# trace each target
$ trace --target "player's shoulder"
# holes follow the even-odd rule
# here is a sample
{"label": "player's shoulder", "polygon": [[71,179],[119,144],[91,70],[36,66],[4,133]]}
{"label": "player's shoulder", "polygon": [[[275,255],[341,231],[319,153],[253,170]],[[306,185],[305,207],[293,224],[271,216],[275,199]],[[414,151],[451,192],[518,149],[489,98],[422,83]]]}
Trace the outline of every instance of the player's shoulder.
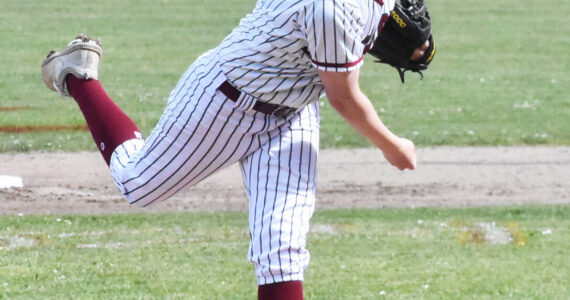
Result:
{"label": "player's shoulder", "polygon": [[375,5],[383,5],[387,2],[392,2],[395,0],[314,0],[314,2],[318,4],[327,6],[332,5],[339,7],[340,6],[349,8],[360,9],[368,9]]}
{"label": "player's shoulder", "polygon": [[316,23],[327,24],[336,24],[338,29],[340,24],[347,30],[357,32],[361,32],[373,18],[373,15],[379,10],[377,6],[376,0],[306,0],[304,8],[300,15],[306,27],[314,27],[314,21],[319,21]]}
{"label": "player's shoulder", "polygon": [[310,0],[306,2],[306,8],[309,8],[316,15],[323,15],[336,16],[338,17],[350,15],[361,15],[361,11],[367,8],[361,4],[367,1],[374,1],[372,0]]}
{"label": "player's shoulder", "polygon": [[[313,5],[320,7],[338,7],[355,8],[360,8],[361,0],[312,0],[308,2],[310,2],[312,6]],[[374,1],[372,0],[363,0],[366,1]]]}

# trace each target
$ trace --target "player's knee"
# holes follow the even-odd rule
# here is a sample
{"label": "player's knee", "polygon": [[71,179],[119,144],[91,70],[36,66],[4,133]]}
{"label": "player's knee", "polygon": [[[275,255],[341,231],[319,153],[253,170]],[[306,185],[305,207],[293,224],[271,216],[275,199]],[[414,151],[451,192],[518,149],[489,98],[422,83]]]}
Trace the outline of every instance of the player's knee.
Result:
{"label": "player's knee", "polygon": [[141,201],[142,200],[133,193],[131,193],[124,189],[120,189],[124,199],[125,199],[130,206],[139,207],[143,207],[145,206],[145,202]]}
{"label": "player's knee", "polygon": [[123,179],[122,181],[123,176],[120,176],[116,174],[112,174],[114,175],[112,176],[116,186],[122,195],[125,200],[131,205],[136,205],[137,202],[136,202],[132,193],[129,193],[125,185]]}
{"label": "player's knee", "polygon": [[142,194],[146,191],[136,192],[131,192],[124,189],[124,186],[118,186],[122,194],[124,199],[128,202],[129,205],[136,207],[148,207],[159,203],[162,199],[158,197],[151,195],[146,195]]}
{"label": "player's knee", "polygon": [[154,199],[150,199],[149,197],[142,197],[141,191],[141,185],[137,183],[136,174],[134,169],[128,166],[120,165],[113,165],[112,161],[111,168],[111,173],[113,181],[125,200],[131,205],[134,206],[141,207],[149,205],[147,202],[153,202]]}
{"label": "player's knee", "polygon": [[115,181],[117,187],[122,194],[124,199],[132,206],[139,207],[146,207],[151,206],[161,201],[161,198],[153,193],[152,193],[145,188],[144,185],[139,185],[135,182],[127,182],[127,183]]}

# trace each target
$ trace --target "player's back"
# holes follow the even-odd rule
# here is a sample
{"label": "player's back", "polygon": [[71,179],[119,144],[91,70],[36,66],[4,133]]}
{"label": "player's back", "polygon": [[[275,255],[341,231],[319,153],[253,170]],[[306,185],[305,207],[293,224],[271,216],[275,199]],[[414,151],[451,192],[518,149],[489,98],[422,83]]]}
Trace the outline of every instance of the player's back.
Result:
{"label": "player's back", "polygon": [[[302,106],[302,103],[284,99],[287,95],[278,93],[280,91],[289,91],[296,86],[303,87],[314,84],[317,70],[312,70],[310,57],[304,54],[305,38],[298,24],[299,13],[306,4],[315,0],[287,0],[283,1],[269,0],[260,0],[251,14],[247,15],[219,47],[219,58],[222,68],[230,80],[242,90],[264,101],[279,103],[286,103],[290,106]],[[322,90],[314,87],[298,94],[298,101],[318,98]]]}
{"label": "player's back", "polygon": [[[230,81],[243,91],[263,101],[295,107],[299,107],[310,102],[314,102],[324,95],[324,88],[321,83],[315,65],[321,55],[326,65],[339,66],[352,59],[345,55],[346,49],[335,50],[327,49],[327,45],[336,46],[339,40],[346,39],[345,29],[360,41],[375,34],[380,16],[383,12],[374,0],[259,0],[254,10],[241,20],[239,24],[217,49],[222,69]],[[317,43],[323,43],[325,49],[319,48],[318,51],[336,52],[332,55],[328,53],[311,53]],[[361,60],[363,50],[358,53]]]}

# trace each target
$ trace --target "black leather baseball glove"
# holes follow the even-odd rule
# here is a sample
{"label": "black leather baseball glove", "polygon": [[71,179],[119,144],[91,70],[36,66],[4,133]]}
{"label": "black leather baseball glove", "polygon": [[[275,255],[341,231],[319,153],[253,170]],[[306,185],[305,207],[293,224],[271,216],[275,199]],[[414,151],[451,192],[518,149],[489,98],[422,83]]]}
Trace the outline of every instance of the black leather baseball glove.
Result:
{"label": "black leather baseball glove", "polygon": [[[375,41],[369,53],[378,59],[377,62],[389,64],[398,70],[402,83],[404,83],[404,72],[409,71],[417,72],[423,77],[422,71],[427,69],[435,54],[436,49],[431,30],[431,20],[426,6],[423,0],[401,0],[400,3],[396,3],[395,7],[385,24],[379,36]],[[429,46],[422,57],[413,61],[410,59],[415,49],[419,48],[424,44],[427,39],[429,42]]]}

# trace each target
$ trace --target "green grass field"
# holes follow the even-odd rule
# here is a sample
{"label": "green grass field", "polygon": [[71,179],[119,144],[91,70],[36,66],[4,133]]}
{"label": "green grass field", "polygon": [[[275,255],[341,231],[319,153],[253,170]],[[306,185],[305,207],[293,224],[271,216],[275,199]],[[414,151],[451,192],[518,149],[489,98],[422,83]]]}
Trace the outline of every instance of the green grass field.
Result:
{"label": "green grass field", "polygon": [[[361,85],[373,102],[386,124],[397,133],[410,138],[420,145],[477,145],[570,144],[570,64],[570,23],[566,21],[570,10],[568,1],[557,0],[546,3],[528,0],[485,1],[459,4],[454,0],[429,1],[438,51],[436,58],[424,80],[410,73],[405,86],[400,83],[396,71],[387,66],[374,64],[372,59],[368,58],[362,72]],[[79,32],[102,37],[105,52],[101,65],[101,80],[113,99],[138,123],[145,134],[149,133],[162,113],[167,96],[189,64],[200,54],[218,44],[253,6],[254,0],[232,0],[230,10],[226,1],[212,0],[65,1],[10,0],[2,2],[0,12],[0,46],[2,67],[0,71],[0,107],[23,107],[27,109],[0,112],[0,128],[30,126],[75,126],[85,124],[73,101],[64,101],[46,88],[41,80],[40,63],[50,49],[62,47]],[[0,131],[0,151],[59,150],[95,150],[87,131],[53,131],[22,134]],[[368,142],[356,135],[332,109],[327,102],[322,101],[322,147],[369,146]]]}
{"label": "green grass field", "polygon": [[[570,145],[570,22],[570,2],[563,0],[545,2],[524,0],[466,2],[445,0],[428,2],[439,53],[422,81],[414,74],[408,74],[405,86],[401,84],[396,71],[367,58],[361,73],[361,87],[372,100],[385,123],[398,134],[412,139],[420,146],[451,145]],[[308,244],[313,259],[306,275],[305,291],[306,299],[569,299],[570,209],[569,205],[464,209],[391,209],[316,211]],[[85,123],[74,102],[61,99],[42,84],[40,64],[49,50],[62,47],[79,32],[102,38],[105,51],[100,70],[101,80],[111,96],[148,135],[162,114],[168,94],[187,67],[198,55],[218,44],[254,5],[255,0],[122,0],[76,1],[1,0],[0,9],[0,152],[96,150],[87,131],[53,130],[19,133],[12,131],[28,127],[35,128],[81,126]],[[248,242],[247,217],[244,212],[92,216],[0,216],[0,299],[255,299],[255,273],[246,258]],[[370,146],[344,123],[326,101],[322,101],[322,147]]]}
{"label": "green grass field", "polygon": [[[305,293],[307,299],[565,299],[569,297],[570,262],[567,251],[570,246],[570,206],[534,206],[513,208],[441,209],[391,209],[320,211],[314,216],[308,245],[312,260],[306,276]],[[157,214],[105,216],[15,216],[0,218],[0,298],[48,299],[254,299],[256,291],[252,265],[246,259],[248,243],[247,217],[244,212],[227,213]]]}

